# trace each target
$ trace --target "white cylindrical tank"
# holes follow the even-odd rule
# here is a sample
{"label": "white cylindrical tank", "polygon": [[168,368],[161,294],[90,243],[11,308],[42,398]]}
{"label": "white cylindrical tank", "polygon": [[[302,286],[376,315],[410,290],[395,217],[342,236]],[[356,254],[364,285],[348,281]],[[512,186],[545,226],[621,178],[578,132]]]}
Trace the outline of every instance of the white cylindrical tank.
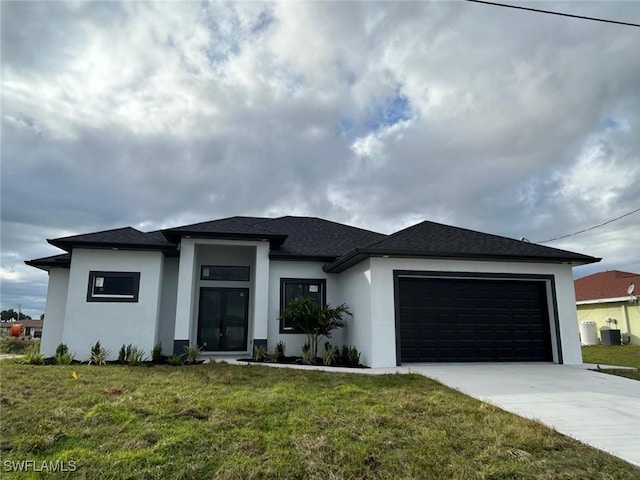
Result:
{"label": "white cylindrical tank", "polygon": [[579,329],[581,342],[581,345],[585,346],[592,345],[597,345],[599,344],[597,332],[596,321],[581,321]]}

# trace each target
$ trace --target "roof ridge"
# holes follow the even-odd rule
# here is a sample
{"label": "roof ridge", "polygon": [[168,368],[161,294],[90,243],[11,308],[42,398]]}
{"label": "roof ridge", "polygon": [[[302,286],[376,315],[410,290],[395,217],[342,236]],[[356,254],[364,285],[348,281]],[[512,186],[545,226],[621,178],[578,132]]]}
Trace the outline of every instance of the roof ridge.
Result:
{"label": "roof ridge", "polygon": [[227,221],[235,219],[253,219],[257,221],[254,223],[260,223],[266,220],[272,220],[268,217],[256,217],[250,216],[236,215],[234,216],[227,217],[216,219],[212,219],[185,225],[181,225],[160,230],[160,231],[173,230],[179,230],[185,227],[193,227],[210,223],[217,222]]}
{"label": "roof ridge", "polygon": [[[636,273],[618,270],[614,269],[615,270],[608,270],[597,272],[592,273],[576,279],[574,281],[578,281],[591,278],[592,277],[605,275],[609,274],[611,277],[611,274],[617,278],[633,277],[640,276],[640,273]],[[618,274],[625,274],[623,276]]]}
{"label": "roof ridge", "polygon": [[321,217],[312,216],[287,215],[283,216],[271,219],[272,220],[277,220],[286,218],[299,219],[308,219],[317,220],[328,223],[355,230],[363,231],[380,235],[389,236],[369,229],[343,223],[333,220],[326,219]]}

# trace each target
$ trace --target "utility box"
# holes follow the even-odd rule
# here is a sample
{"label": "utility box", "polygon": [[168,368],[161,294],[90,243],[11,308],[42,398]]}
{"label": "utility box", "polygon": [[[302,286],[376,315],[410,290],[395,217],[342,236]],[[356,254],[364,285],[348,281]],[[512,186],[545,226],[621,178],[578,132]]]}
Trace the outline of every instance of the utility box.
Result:
{"label": "utility box", "polygon": [[621,331],[618,329],[601,329],[600,332],[602,345],[621,345]]}
{"label": "utility box", "polygon": [[581,321],[579,328],[581,343],[584,346],[595,345],[599,344],[597,332],[596,321]]}

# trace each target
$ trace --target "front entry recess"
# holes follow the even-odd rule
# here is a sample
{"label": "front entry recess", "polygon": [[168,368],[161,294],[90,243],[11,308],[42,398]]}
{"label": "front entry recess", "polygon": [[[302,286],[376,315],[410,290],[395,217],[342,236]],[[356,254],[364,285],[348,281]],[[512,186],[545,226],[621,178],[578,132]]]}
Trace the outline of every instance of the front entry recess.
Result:
{"label": "front entry recess", "polygon": [[200,302],[198,328],[198,345],[205,351],[247,351],[248,312],[248,304],[249,290],[245,288],[207,288],[200,288]]}

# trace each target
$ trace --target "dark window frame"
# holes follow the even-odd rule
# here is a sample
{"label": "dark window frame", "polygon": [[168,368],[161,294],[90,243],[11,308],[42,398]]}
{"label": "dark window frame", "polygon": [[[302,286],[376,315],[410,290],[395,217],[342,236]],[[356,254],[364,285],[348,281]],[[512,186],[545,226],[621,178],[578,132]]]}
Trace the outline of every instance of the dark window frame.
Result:
{"label": "dark window frame", "polygon": [[[319,285],[321,289],[321,298],[322,306],[326,305],[326,279],[318,278],[280,278],[280,310],[284,309],[287,302],[293,300],[293,297],[287,300],[285,299],[286,293],[286,287],[288,284],[309,285]],[[284,334],[297,334],[304,333],[299,330],[292,327],[285,327],[282,319],[279,320],[279,333]]]}
{"label": "dark window frame", "polygon": [[[251,270],[249,266],[239,265],[201,265],[200,272],[200,280],[207,281],[229,281],[250,282],[250,272]],[[211,274],[205,277],[204,272],[206,268],[211,270],[218,269],[242,269],[246,274],[246,279],[242,279],[238,280],[237,279],[221,278],[211,278]]]}
{"label": "dark window frame", "polygon": [[[137,303],[139,298],[140,272],[103,271],[90,271],[89,276],[87,294],[87,302],[100,302]],[[132,294],[121,294],[97,293],[94,291],[96,279],[98,277],[125,278],[131,278],[133,282]]]}

